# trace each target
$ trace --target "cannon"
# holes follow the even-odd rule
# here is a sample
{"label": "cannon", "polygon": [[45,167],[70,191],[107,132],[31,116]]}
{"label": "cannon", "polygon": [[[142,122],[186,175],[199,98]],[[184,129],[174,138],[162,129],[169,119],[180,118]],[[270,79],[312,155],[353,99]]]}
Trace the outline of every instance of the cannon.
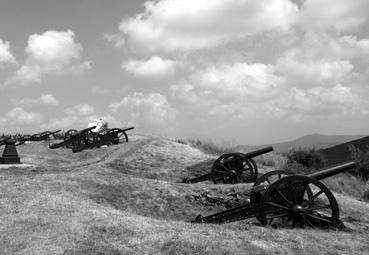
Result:
{"label": "cannon", "polygon": [[229,153],[221,155],[213,164],[210,173],[190,179],[187,178],[183,179],[183,182],[188,183],[195,183],[204,181],[211,180],[215,183],[221,182],[226,183],[232,183],[232,184],[241,182],[246,183],[253,182],[257,179],[258,175],[258,171],[257,166],[255,162],[252,158],[269,152],[274,150],[272,146],[246,153],[234,152],[236,153]]}
{"label": "cannon", "polygon": [[50,144],[48,148],[53,149],[64,147],[71,148],[74,146],[78,146],[80,144],[86,143],[90,142],[92,135],[92,131],[90,131],[97,127],[96,126],[92,126],[79,131],[77,131],[73,129],[73,133],[70,129],[65,134],[64,141],[59,143]]}
{"label": "cannon", "polygon": [[105,145],[118,144],[121,142],[128,142],[128,137],[126,131],[134,129],[134,127],[122,128],[115,128],[109,129],[106,133],[102,134],[92,132],[92,130],[96,128],[96,125],[79,131],[72,129],[68,130],[65,134],[64,141],[56,144],[51,144],[48,148],[54,149],[62,147],[72,148],[72,152],[79,152],[85,149],[97,148]]}
{"label": "cannon", "polygon": [[341,228],[343,224],[340,220],[338,203],[332,193],[320,180],[324,179],[348,170],[355,168],[355,162],[349,162],[344,164],[325,169],[308,175],[293,175],[289,173],[278,173],[286,175],[272,182],[267,178],[260,180],[259,184],[252,188],[250,198],[250,202],[240,206],[204,217],[200,215],[190,222],[197,223],[222,223],[241,220],[254,217],[263,225],[269,225],[290,227],[305,226],[314,228],[321,227]]}
{"label": "cannon", "polygon": [[113,128],[102,134],[97,133],[93,133],[91,138],[90,136],[90,138],[89,142],[83,143],[73,143],[71,148],[73,152],[79,152],[85,149],[98,148],[105,145],[119,144],[121,141],[124,142],[128,142],[128,136],[126,132],[127,131],[134,129],[134,127],[129,127],[127,128]]}
{"label": "cannon", "polygon": [[46,131],[32,135],[30,136],[29,141],[41,141],[50,140],[50,136],[54,136],[55,139],[55,134],[59,133],[62,130],[58,130],[53,132],[49,131]]}
{"label": "cannon", "polygon": [[55,140],[55,134],[59,133],[62,130],[58,130],[53,132],[49,131],[46,131],[39,133],[31,135],[16,135],[15,137],[16,145],[21,145],[26,143],[24,142],[33,141],[43,141],[50,140],[50,137],[53,136]]}

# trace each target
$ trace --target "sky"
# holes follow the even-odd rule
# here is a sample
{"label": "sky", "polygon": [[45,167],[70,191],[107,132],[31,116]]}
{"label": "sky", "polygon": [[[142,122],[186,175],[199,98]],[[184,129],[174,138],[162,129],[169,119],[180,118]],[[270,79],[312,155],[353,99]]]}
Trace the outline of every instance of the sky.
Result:
{"label": "sky", "polygon": [[35,133],[47,130],[85,128],[92,119],[103,118],[113,127],[135,126],[136,133],[156,134],[180,138],[199,138],[227,144],[263,144],[289,140],[312,133],[333,135],[346,134],[368,134],[369,112],[369,1],[363,0],[116,0],[0,0],[0,133]]}

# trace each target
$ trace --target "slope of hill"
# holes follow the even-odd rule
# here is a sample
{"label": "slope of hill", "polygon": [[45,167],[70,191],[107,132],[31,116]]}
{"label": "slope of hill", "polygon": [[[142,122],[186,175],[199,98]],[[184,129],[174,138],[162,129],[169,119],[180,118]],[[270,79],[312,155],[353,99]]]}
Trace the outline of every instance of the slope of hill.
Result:
{"label": "slope of hill", "polygon": [[336,164],[351,160],[351,154],[350,156],[349,146],[352,145],[361,150],[367,150],[367,146],[369,146],[369,136],[366,136],[366,137],[354,140],[334,146],[320,150],[320,151],[328,161],[331,164]]}
{"label": "slope of hill", "polygon": [[301,148],[311,149],[313,148],[318,150],[319,149],[327,148],[333,146],[353,140],[358,139],[364,137],[364,135],[338,135],[334,136],[315,134],[310,134],[312,135],[307,135],[294,140],[280,143],[264,145],[257,146],[241,145],[236,147],[237,150],[243,151],[247,151],[251,149],[264,147],[267,146],[273,146],[275,151],[281,153],[288,152],[291,147],[296,149]]}
{"label": "slope of hill", "polygon": [[[211,203],[197,198],[205,193],[213,196],[228,197],[235,193],[240,195],[240,202],[245,202],[252,186],[251,184],[224,185],[207,182],[194,184],[177,183],[184,177],[196,175],[206,171],[216,157],[204,154],[200,151],[187,145],[163,138],[136,136],[129,143],[121,144],[103,149],[90,150],[75,154],[66,149],[49,150],[46,143],[33,143],[18,147],[22,162],[32,165],[27,167],[0,168],[0,254],[62,254],[66,255],[99,254],[286,254],[366,254],[369,249],[367,238],[369,227],[369,204],[343,194],[338,195],[342,219],[348,228],[343,231],[312,229],[290,229],[263,227],[254,219],[224,224],[195,224],[187,222],[200,214],[205,215],[223,210],[228,206],[221,203]],[[199,164],[203,167],[197,170]]]}

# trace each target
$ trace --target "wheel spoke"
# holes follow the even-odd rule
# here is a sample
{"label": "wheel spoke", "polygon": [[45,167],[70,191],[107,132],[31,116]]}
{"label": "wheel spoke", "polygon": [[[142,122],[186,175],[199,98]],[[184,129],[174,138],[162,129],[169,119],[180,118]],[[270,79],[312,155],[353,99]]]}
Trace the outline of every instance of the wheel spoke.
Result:
{"label": "wheel spoke", "polygon": [[293,203],[296,204],[297,202],[296,195],[293,190],[292,183],[293,182],[289,182],[288,184],[290,193],[291,193],[293,199]]}
{"label": "wheel spoke", "polygon": [[309,203],[313,202],[316,198],[322,194],[323,194],[323,190],[320,190],[319,192],[314,195],[309,199]]}
{"label": "wheel spoke", "polygon": [[302,185],[303,189],[304,190],[302,190],[297,202],[298,202],[300,205],[304,197],[305,193],[306,191],[307,193],[307,185],[309,185],[305,182],[304,181]]}
{"label": "wheel spoke", "polygon": [[290,207],[292,204],[292,202],[285,196],[283,194],[280,190],[277,190],[277,194],[281,196],[288,204]]}
{"label": "wheel spoke", "polygon": [[332,221],[333,220],[329,220],[328,218],[323,218],[322,216],[314,214],[309,213],[305,214],[309,217],[313,218],[313,219],[321,221],[326,223],[330,223],[331,225]]}
{"label": "wheel spoke", "polygon": [[309,208],[306,210],[311,211],[326,209],[331,208],[331,206],[329,205],[321,205],[323,206],[318,206],[313,208]]}
{"label": "wheel spoke", "polygon": [[287,207],[283,205],[273,202],[269,201],[268,204],[273,206],[276,207],[281,208],[285,210],[290,211],[290,208]]}

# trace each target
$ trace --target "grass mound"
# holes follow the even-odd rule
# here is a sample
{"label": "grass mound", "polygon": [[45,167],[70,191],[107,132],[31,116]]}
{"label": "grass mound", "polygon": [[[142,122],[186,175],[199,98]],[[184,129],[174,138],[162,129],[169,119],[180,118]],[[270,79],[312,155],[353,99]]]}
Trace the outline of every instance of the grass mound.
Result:
{"label": "grass mound", "polygon": [[216,158],[188,145],[165,139],[143,137],[128,143],[110,147],[106,149],[90,150],[73,155],[69,150],[49,150],[44,143],[27,144],[17,150],[24,161],[33,163],[36,167],[19,169],[0,169],[0,254],[175,254],[365,254],[369,248],[367,240],[369,203],[365,203],[345,194],[338,194],[337,199],[340,204],[344,223],[349,227],[349,231],[338,231],[314,229],[275,229],[268,227],[261,227],[255,219],[223,224],[194,224],[186,222],[199,214],[205,215],[224,210],[227,205],[221,202],[211,202],[219,198],[229,198],[239,195],[237,202],[243,203],[248,197],[251,184],[224,185],[207,182],[194,184],[177,183],[182,177],[195,176],[210,171],[212,160]]}

